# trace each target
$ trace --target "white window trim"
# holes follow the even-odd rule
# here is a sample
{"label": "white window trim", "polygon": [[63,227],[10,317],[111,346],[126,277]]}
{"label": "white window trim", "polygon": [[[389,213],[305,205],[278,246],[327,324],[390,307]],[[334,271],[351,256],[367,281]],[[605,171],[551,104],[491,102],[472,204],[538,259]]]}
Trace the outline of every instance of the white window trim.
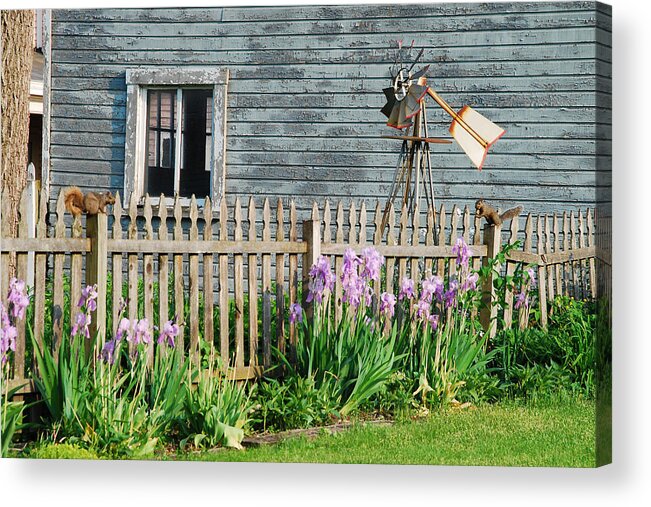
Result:
{"label": "white window trim", "polygon": [[[144,198],[144,185],[147,106],[147,91],[148,87],[167,86],[173,87],[196,86],[209,86],[213,88],[212,142],[211,149],[211,181],[210,196],[213,203],[219,205],[225,195],[226,169],[226,118],[227,90],[229,71],[224,68],[175,68],[130,69],[126,70],[127,101],[125,147],[124,195],[123,205],[128,207],[131,197],[136,198],[140,204]],[[150,196],[152,201],[158,201],[160,196]],[[176,135],[178,145],[182,136]],[[206,196],[194,196],[198,199],[202,199]],[[175,196],[165,196],[171,198]]]}

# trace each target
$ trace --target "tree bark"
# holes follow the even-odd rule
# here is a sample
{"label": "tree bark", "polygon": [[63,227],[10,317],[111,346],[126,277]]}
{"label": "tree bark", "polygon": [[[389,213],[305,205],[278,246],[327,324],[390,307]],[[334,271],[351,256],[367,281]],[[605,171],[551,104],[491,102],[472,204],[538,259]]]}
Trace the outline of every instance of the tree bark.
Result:
{"label": "tree bark", "polygon": [[[28,156],[30,83],[34,45],[34,10],[1,10],[1,44],[0,48],[2,65],[1,79],[2,101],[2,128],[0,165],[2,169],[2,197],[10,201],[10,209],[9,216],[2,216],[2,222],[7,221],[8,227],[2,229],[16,238],[19,218],[18,210],[21,194],[26,184]],[[11,276],[15,273],[15,259],[11,259],[9,269]]]}

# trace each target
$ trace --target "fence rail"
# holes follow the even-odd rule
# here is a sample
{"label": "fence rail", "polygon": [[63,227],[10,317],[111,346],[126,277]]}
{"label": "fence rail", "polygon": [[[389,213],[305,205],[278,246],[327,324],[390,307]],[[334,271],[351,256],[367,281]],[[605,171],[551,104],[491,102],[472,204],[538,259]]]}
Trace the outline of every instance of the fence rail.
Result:
{"label": "fence rail", "polygon": [[[300,301],[299,279],[307,280],[309,268],[320,254],[330,256],[336,271],[340,272],[345,250],[373,245],[386,258],[385,275],[374,289],[394,292],[405,275],[417,280],[429,271],[444,276],[457,272],[452,248],[459,235],[470,245],[474,269],[498,254],[501,244],[522,240],[522,248],[512,250],[501,270],[511,276],[519,263],[536,264],[542,325],[547,325],[549,303],[559,294],[582,298],[595,298],[594,212],[572,213],[520,217],[511,221],[509,228],[485,226],[467,209],[441,207],[409,215],[406,209],[390,209],[387,229],[380,231],[383,209],[378,202],[372,211],[363,203],[338,203],[333,210],[327,200],[321,208],[315,203],[310,216],[300,222],[293,202],[272,204],[266,198],[261,206],[251,197],[245,207],[238,197],[229,209],[224,201],[217,207],[208,199],[183,206],[177,197],[170,208],[162,195],[155,207],[147,196],[140,207],[133,199],[125,210],[118,196],[111,213],[73,219],[65,210],[62,191],[52,213],[48,213],[48,195],[40,195],[35,232],[32,238],[21,220],[17,239],[7,237],[8,199],[2,200],[2,299],[6,303],[10,257],[14,257],[18,278],[25,278],[31,260],[34,275],[33,290],[34,310],[32,327],[39,342],[45,333],[52,336],[55,349],[75,318],[83,284],[98,284],[99,297],[92,330],[98,332],[102,340],[116,332],[124,299],[127,318],[147,318],[151,327],[159,326],[176,315],[183,320],[179,340],[195,362],[199,360],[200,337],[215,346],[238,378],[256,375],[272,365],[272,346],[284,351],[287,343],[295,344],[296,328],[288,319],[290,305]],[[21,322],[14,364],[14,383],[22,383],[30,360],[25,353],[25,322]],[[527,326],[526,314],[514,308],[513,294],[506,293],[505,324]],[[343,287],[338,279],[333,294],[334,317],[341,320]],[[20,204],[21,217],[29,215],[29,201],[25,192]],[[480,317],[486,326],[495,313],[490,304]],[[494,297],[490,282],[485,288],[485,297]]]}

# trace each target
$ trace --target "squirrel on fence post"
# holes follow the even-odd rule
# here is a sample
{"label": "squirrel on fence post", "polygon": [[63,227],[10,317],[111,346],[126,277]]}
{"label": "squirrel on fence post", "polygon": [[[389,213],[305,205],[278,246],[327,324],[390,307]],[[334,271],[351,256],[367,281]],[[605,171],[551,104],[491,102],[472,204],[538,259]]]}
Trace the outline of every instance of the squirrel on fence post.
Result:
{"label": "squirrel on fence post", "polygon": [[106,204],[115,204],[115,198],[110,191],[105,193],[89,192],[85,194],[77,187],[69,187],[64,192],[64,201],[65,207],[70,213],[76,217],[84,213],[88,215],[95,215],[99,213],[106,213]]}
{"label": "squirrel on fence post", "polygon": [[500,215],[493,207],[485,203],[484,199],[480,199],[475,202],[476,216],[479,218],[486,218],[487,223],[491,225],[501,225],[506,220],[511,219],[519,215],[522,211],[522,206],[510,209]]}

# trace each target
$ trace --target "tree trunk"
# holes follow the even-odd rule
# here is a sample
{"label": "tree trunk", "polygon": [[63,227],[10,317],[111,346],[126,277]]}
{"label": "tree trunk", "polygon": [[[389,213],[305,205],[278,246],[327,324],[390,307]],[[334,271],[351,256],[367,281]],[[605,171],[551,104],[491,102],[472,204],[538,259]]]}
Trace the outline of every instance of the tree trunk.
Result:
{"label": "tree trunk", "polygon": [[[2,128],[0,165],[2,169],[2,197],[10,201],[10,216],[2,216],[2,222],[7,221],[8,227],[2,229],[16,238],[19,218],[18,211],[21,194],[26,184],[28,156],[30,83],[34,45],[34,10],[1,10],[1,44],[0,48],[2,65],[1,81],[2,99]],[[15,258],[10,260],[9,272],[11,277],[15,272]]]}

